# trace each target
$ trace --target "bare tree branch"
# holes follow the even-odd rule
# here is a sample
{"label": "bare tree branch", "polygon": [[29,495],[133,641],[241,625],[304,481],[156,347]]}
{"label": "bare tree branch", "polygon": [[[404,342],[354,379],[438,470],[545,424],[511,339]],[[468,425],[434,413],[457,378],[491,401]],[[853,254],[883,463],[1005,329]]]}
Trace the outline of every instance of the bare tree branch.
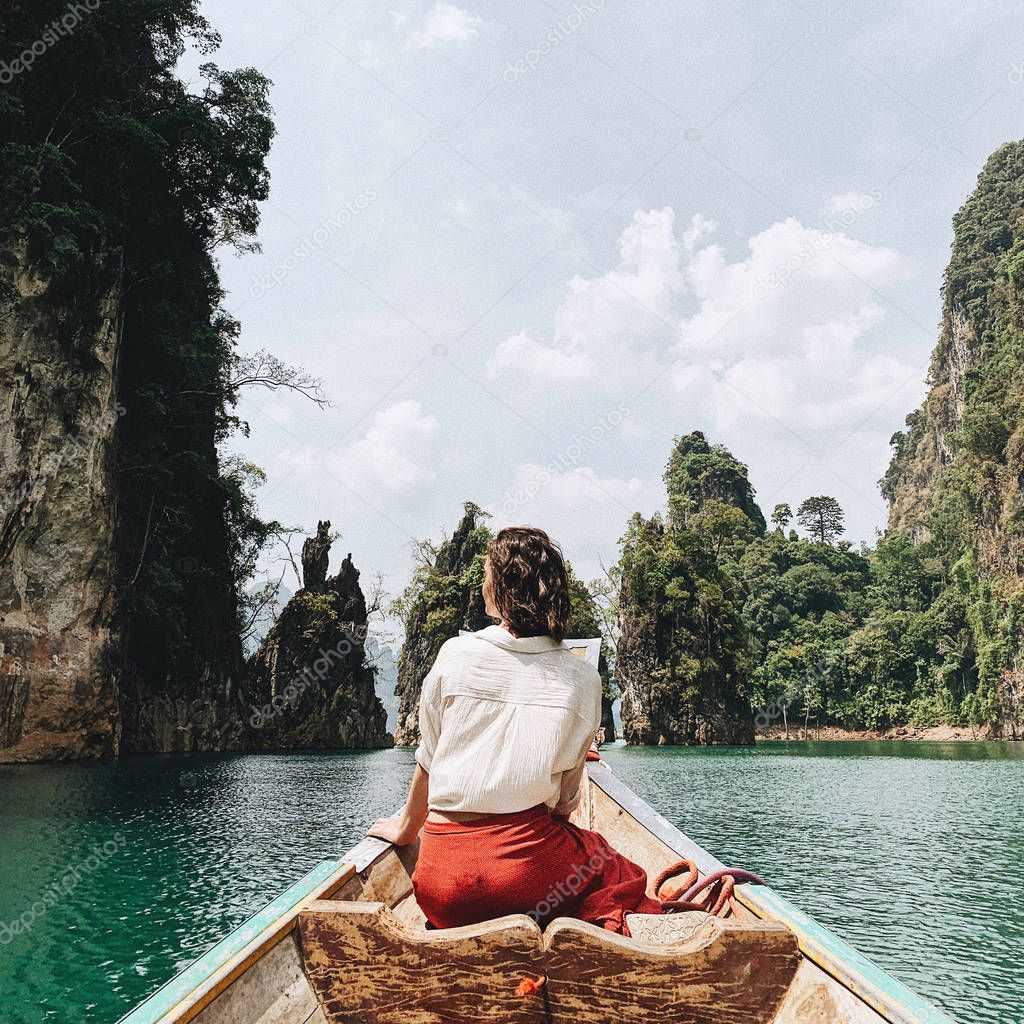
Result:
{"label": "bare tree branch", "polygon": [[293,391],[311,400],[320,408],[330,407],[331,403],[324,390],[323,381],[300,367],[290,366],[264,349],[255,354],[238,358],[234,373],[227,383],[228,388],[235,393],[243,387],[262,387],[272,391],[283,389]]}

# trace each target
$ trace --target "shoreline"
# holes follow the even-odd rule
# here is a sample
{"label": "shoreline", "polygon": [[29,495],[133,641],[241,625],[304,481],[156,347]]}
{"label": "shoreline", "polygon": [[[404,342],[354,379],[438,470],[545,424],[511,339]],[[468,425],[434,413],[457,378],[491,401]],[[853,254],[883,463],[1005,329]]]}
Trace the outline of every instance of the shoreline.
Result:
{"label": "shoreline", "polygon": [[[993,736],[991,727],[986,725],[978,728],[943,725],[939,726],[901,726],[886,730],[851,729],[835,726],[810,727],[805,738],[803,724],[794,724],[789,727],[788,741],[883,741],[951,742],[1000,740],[1011,742],[1013,738]],[[755,741],[786,741],[786,736],[783,726],[773,726],[755,731]]]}

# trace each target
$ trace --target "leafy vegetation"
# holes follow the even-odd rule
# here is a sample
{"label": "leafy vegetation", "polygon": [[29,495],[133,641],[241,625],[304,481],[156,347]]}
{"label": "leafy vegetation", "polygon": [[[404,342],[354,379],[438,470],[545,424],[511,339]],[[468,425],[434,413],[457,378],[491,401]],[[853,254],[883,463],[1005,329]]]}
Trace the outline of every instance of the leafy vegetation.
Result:
{"label": "leafy vegetation", "polygon": [[842,538],[844,513],[831,495],[806,497],[794,515],[807,536],[788,530],[794,519],[792,505],[779,502],[771,512],[772,531],[766,532],[741,462],[697,433],[678,440],[667,467],[668,519],[633,517],[624,539],[619,578],[617,677],[625,690],[623,706],[627,734],[642,740],[691,741],[692,732],[660,724],[707,701],[744,693],[745,664],[758,725],[832,724],[853,728],[886,729],[904,725],[988,726],[1014,737],[1024,728],[1024,141],[999,147],[980,174],[977,188],[954,219],[955,240],[943,290],[943,328],[933,356],[928,399],[892,439],[893,459],[880,485],[891,507],[888,534],[874,547],[856,551]]}
{"label": "leafy vegetation", "polygon": [[943,328],[931,362],[930,390],[923,406],[907,417],[907,431],[893,435],[893,459],[880,485],[892,507],[889,528],[921,542],[925,557],[946,568],[935,602],[948,630],[941,639],[953,691],[961,694],[960,714],[972,721],[994,722],[1007,735],[1021,734],[1024,722],[1024,412],[1024,141],[997,148],[978,177],[977,188],[954,218],[954,242],[943,288]]}
{"label": "leafy vegetation", "polygon": [[[194,0],[108,0],[92,9],[81,8],[78,22],[0,90],[0,209],[5,253],[46,282],[63,319],[76,318],[85,332],[98,328],[101,311],[87,296],[114,290],[122,326],[117,394],[126,412],[117,440],[119,617],[123,633],[125,700],[131,705],[134,687],[169,688],[236,673],[240,665],[239,602],[257,552],[272,528],[258,517],[249,490],[259,471],[217,455],[220,444],[242,425],[232,411],[245,368],[234,348],[239,325],[224,311],[214,252],[222,244],[249,249],[258,223],[258,203],[268,195],[267,153],[274,133],[266,79],[255,70],[225,71],[207,62],[198,90],[179,81],[174,68],[189,44],[208,55],[220,42]],[[47,25],[67,12],[60,0],[7,4],[2,31],[3,54],[30,52]],[[125,722],[124,749],[135,743],[130,711]]]}
{"label": "leafy vegetation", "polygon": [[742,593],[734,562],[744,545],[764,531],[764,519],[753,498],[745,467],[721,446],[710,446],[698,431],[677,440],[665,473],[669,512],[667,518],[632,516],[622,543],[622,554],[615,574],[618,585],[618,636],[615,675],[621,690],[624,738],[633,743],[703,744],[752,742],[753,738],[749,685],[751,665],[749,636],[741,615]]}
{"label": "leafy vegetation", "polygon": [[845,526],[845,516],[837,501],[831,496],[823,495],[806,498],[797,509],[797,521],[821,543],[833,543],[842,533]]}
{"label": "leafy vegetation", "polygon": [[[614,577],[618,585],[615,678],[624,691],[622,712],[626,739],[640,743],[738,742],[749,738],[747,706],[754,707],[756,726],[799,730],[821,725],[883,730],[905,725],[984,725],[999,715],[992,690],[985,686],[985,658],[1002,665],[1006,650],[977,644],[1002,612],[990,587],[985,602],[977,601],[977,570],[969,556],[947,566],[932,543],[918,544],[895,532],[873,547],[857,550],[839,538],[844,514],[833,496],[816,495],[801,502],[796,518],[809,536],[785,531],[793,517],[788,503],[774,506],[771,531],[758,529],[764,519],[750,515],[752,496],[743,464],[721,446],[709,446],[701,434],[679,438],[665,474],[670,515],[630,519]],[[707,484],[724,478],[733,482],[727,492]]]}

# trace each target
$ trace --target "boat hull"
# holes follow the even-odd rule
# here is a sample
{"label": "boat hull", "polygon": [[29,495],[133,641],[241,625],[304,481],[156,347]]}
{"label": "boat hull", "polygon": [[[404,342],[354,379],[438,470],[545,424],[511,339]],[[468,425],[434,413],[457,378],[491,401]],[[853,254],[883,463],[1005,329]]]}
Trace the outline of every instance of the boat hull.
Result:
{"label": "boat hull", "polygon": [[[299,928],[300,916],[311,908],[329,908],[353,901],[378,905],[411,936],[422,933],[423,916],[415,902],[410,881],[417,848],[397,849],[381,840],[366,838],[341,859],[319,865],[123,1018],[124,1024],[330,1024],[309,978]],[[771,1024],[952,1024],[952,1020],[768,887],[742,885],[737,887],[738,922],[777,922],[793,932],[799,949],[799,963],[781,1001],[772,1003]],[[583,826],[601,831],[620,852],[643,866],[651,876],[682,857],[694,861],[703,876],[724,866],[637,796],[603,764],[592,764],[576,820]],[[433,1020],[429,1013],[416,1019]]]}

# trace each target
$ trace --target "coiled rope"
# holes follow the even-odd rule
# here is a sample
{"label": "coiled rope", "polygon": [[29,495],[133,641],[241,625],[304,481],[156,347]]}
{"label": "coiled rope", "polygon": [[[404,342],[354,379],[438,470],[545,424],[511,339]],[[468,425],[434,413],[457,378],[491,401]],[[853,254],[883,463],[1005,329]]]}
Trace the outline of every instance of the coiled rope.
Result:
{"label": "coiled rope", "polygon": [[[672,864],[658,875],[653,885],[654,895],[661,903],[663,913],[694,911],[704,912],[712,916],[725,916],[728,911],[735,915],[739,909],[733,895],[736,884],[767,885],[756,873],[736,868],[725,868],[708,874],[700,878],[698,866],[691,860],[685,859]],[[663,887],[668,880],[685,873],[686,877],[684,882],[678,887],[663,891]]]}

